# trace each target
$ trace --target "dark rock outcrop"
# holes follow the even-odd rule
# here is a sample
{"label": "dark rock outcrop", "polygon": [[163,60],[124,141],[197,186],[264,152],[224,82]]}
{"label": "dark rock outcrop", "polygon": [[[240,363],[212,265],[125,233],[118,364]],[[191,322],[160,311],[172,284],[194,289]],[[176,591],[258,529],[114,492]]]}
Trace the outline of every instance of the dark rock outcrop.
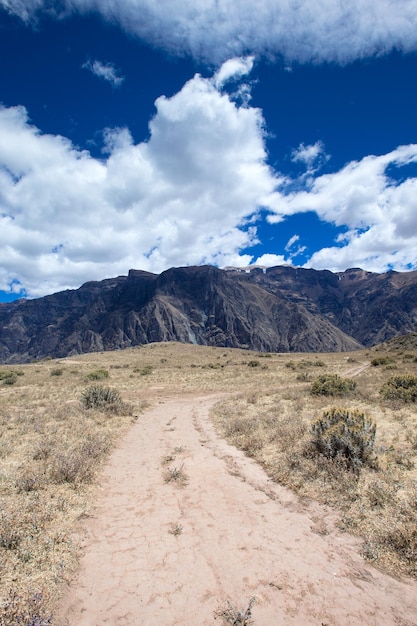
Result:
{"label": "dark rock outcrop", "polygon": [[343,351],[373,345],[399,335],[417,330],[417,272],[376,274],[353,269],[340,273],[288,267],[246,270],[220,270],[211,266],[171,268],[159,275],[132,269],[128,276],[86,283],[76,290],[69,290],[34,300],[24,300],[0,306],[0,361],[4,363],[24,362],[49,356],[56,358],[87,352],[118,349],[158,341],[180,341],[206,345],[236,347],[262,351]]}

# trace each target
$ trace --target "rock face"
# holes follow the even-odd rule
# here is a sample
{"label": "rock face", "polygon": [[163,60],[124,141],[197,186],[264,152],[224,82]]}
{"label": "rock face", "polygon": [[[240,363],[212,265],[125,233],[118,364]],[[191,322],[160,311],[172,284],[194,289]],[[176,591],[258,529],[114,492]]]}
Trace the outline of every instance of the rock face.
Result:
{"label": "rock face", "polygon": [[344,351],[372,345],[398,335],[417,331],[417,272],[376,274],[357,269],[351,269],[341,273],[284,267],[245,271],[233,269],[221,270],[211,266],[171,268],[159,275],[132,269],[128,275],[98,282],[88,282],[76,290],[69,290],[38,299],[0,305],[0,362],[15,363],[47,357],[57,358],[87,352],[118,349],[158,341],[179,341],[207,345],[244,348],[261,351]]}

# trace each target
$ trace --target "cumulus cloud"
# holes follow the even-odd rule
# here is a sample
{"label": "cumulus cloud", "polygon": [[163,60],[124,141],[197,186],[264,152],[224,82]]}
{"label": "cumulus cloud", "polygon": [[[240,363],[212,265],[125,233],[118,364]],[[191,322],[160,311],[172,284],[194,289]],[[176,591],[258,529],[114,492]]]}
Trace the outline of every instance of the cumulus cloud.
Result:
{"label": "cumulus cloud", "polygon": [[89,60],[82,65],[83,69],[87,69],[99,78],[104,80],[110,83],[114,87],[118,87],[124,82],[124,77],[119,74],[118,71],[112,63],[108,62],[104,63],[98,60],[93,61]]}
{"label": "cumulus cloud", "polygon": [[[266,163],[262,114],[259,109],[238,104],[216,87],[217,78],[205,78],[197,74],[170,98],[162,96],[155,101],[156,113],[150,124],[150,137],[147,142],[135,144],[128,129],[107,129],[104,134],[106,158],[94,159],[88,151],[81,151],[64,137],[44,134],[31,124],[25,107],[0,108],[0,288],[4,289],[17,280],[31,297],[69,287],[75,287],[85,281],[125,273],[132,267],[158,272],[170,266],[207,263],[219,265],[248,265],[252,257],[239,253],[256,241],[256,229],[248,223],[279,182]],[[236,64],[238,76],[241,64]]]}
{"label": "cumulus cloud", "polygon": [[266,253],[261,256],[257,258],[253,265],[264,267],[275,267],[275,266],[291,264],[288,258],[283,255],[279,255],[270,253]]}
{"label": "cumulus cloud", "polygon": [[417,162],[417,143],[405,146],[401,146],[389,153],[378,156],[371,155],[348,164],[338,172],[319,176],[310,181],[307,189],[290,193],[277,192],[270,197],[269,206],[274,209],[268,219],[272,223],[281,221],[287,216],[312,211],[322,220],[337,226],[346,226],[346,232],[337,239],[335,246],[315,252],[307,263],[308,267],[324,268],[332,270],[343,270],[348,267],[359,266],[372,271],[382,271],[390,268],[404,270],[417,267],[417,178],[409,177],[404,180],[392,178],[389,173],[391,168],[397,169]]}
{"label": "cumulus cloud", "polygon": [[56,7],[47,0],[0,0],[0,5],[28,21],[41,9],[61,14],[76,10],[81,12],[96,11],[109,20],[119,22],[122,27],[154,45],[180,55],[189,54],[196,58],[207,60],[215,64],[232,57],[249,53],[259,55],[281,55],[289,67],[292,62],[329,62],[346,63],[355,59],[386,53],[394,49],[406,52],[417,50],[417,5],[415,0],[403,0],[396,2],[389,0],[259,0],[255,3],[251,0],[171,0],[163,2],[148,0],[62,0]]}

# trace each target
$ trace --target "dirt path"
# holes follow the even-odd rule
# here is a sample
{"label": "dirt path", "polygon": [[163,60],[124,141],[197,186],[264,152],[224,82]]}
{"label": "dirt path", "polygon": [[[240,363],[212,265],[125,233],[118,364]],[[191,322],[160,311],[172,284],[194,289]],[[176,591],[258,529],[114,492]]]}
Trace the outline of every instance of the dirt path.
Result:
{"label": "dirt path", "polygon": [[364,371],[370,366],[370,365],[369,361],[365,363],[361,363],[361,364],[347,370],[342,373],[342,376],[355,377],[359,375]]}
{"label": "dirt path", "polygon": [[[145,413],[128,433],[103,472],[95,516],[86,522],[85,552],[77,579],[73,582],[63,603],[59,623],[80,626],[212,626],[223,622],[214,620],[214,611],[224,606],[228,599],[236,609],[244,610],[252,596],[256,599],[252,611],[255,626],[350,626],[417,626],[417,582],[398,581],[382,574],[365,563],[358,554],[358,542],[350,536],[335,532],[333,513],[315,504],[305,506],[290,492],[270,482],[260,467],[216,436],[208,416],[214,397],[170,400]],[[180,469],[182,465],[189,481],[183,488],[164,480],[164,468]],[[160,460],[175,453],[176,459],[165,465]],[[182,533],[171,534],[177,524]]]}

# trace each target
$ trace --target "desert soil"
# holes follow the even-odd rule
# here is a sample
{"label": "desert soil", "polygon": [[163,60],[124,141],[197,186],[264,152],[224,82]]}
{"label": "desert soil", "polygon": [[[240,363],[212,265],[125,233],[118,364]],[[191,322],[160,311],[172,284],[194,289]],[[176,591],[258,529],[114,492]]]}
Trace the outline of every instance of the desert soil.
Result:
{"label": "desert soil", "polygon": [[[251,598],[255,598],[252,613],[254,626],[346,626],[417,625],[417,582],[407,579],[397,580],[376,570],[361,558],[359,540],[337,530],[335,512],[314,503],[302,502],[297,496],[270,481],[260,466],[217,437],[209,418],[210,408],[218,396],[168,399],[142,415],[120,443],[100,477],[94,515],[82,523],[83,553],[78,573],[65,594],[56,623],[81,626],[205,626],[226,623],[214,613],[221,612],[229,601],[235,610],[245,611]],[[173,480],[166,483],[166,470],[176,468],[186,473],[188,480],[183,486]]]}

